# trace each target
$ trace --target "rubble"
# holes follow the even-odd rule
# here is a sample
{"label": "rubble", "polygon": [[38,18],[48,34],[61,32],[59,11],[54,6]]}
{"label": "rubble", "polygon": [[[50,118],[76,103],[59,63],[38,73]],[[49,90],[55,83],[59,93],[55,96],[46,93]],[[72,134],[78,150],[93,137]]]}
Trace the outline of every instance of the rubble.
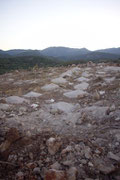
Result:
{"label": "rubble", "polygon": [[67,172],[67,179],[70,180],[76,180],[77,178],[78,171],[76,167],[71,167]]}
{"label": "rubble", "polygon": [[119,157],[111,152],[108,152],[107,158],[108,157],[109,158],[117,161],[120,162],[120,157]]}
{"label": "rubble", "polygon": [[21,70],[18,74],[8,73],[0,76],[0,179],[15,179],[22,180],[26,179],[53,180],[77,180],[81,179],[89,180],[93,179],[97,180],[112,179],[120,179],[119,167],[120,159],[120,155],[119,151],[120,147],[120,103],[119,99],[120,95],[120,68],[113,64],[93,64],[89,63],[82,65],[74,65],[63,67],[56,67],[38,68],[35,72],[31,71],[25,71]]}
{"label": "rubble", "polygon": [[101,172],[104,174],[106,174],[106,175],[111,173],[114,172],[115,168],[115,167],[112,163],[108,162],[110,161],[106,162],[100,159],[96,158],[94,162],[95,167]]}

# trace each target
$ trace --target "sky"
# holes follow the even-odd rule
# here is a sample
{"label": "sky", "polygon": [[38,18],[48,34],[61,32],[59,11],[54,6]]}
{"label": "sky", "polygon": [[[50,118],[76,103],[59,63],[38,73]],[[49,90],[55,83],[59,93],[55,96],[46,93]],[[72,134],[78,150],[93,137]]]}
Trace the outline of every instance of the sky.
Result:
{"label": "sky", "polygon": [[81,48],[85,47],[91,50],[101,49],[113,47],[120,47],[120,0],[0,0],[0,49],[6,50],[11,49],[43,49],[52,46],[62,46],[76,48]]}

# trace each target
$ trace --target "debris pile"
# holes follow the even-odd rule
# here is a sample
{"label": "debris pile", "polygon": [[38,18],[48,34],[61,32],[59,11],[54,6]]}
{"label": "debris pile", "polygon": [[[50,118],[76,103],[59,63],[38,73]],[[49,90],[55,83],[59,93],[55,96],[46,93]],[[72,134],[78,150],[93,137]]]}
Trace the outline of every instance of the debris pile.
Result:
{"label": "debris pile", "polygon": [[118,67],[114,64],[103,64],[94,64],[63,67],[43,68],[37,69],[34,77],[34,72],[26,71],[21,71],[5,74],[0,76],[0,179],[37,180],[89,180],[100,180],[111,179],[120,180],[120,95],[120,67]]}

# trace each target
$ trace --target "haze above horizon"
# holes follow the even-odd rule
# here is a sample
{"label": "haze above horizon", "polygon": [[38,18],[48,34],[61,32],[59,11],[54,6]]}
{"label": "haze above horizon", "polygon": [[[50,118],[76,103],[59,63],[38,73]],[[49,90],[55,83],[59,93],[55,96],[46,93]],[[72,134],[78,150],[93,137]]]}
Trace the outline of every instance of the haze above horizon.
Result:
{"label": "haze above horizon", "polygon": [[4,1],[0,1],[0,20],[1,24],[0,31],[0,49],[6,50],[11,49],[42,49],[53,46],[62,46],[74,48],[82,48],[84,47],[88,49],[93,50],[108,48],[113,47],[120,47],[120,0],[71,0],[43,0],[10,0],[12,1],[6,0]]}

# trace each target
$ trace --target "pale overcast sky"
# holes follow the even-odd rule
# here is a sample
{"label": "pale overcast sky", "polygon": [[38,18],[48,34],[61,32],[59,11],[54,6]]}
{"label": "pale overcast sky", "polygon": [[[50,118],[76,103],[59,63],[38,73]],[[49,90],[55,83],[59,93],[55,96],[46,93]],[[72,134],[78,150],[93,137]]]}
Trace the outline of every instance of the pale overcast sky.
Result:
{"label": "pale overcast sky", "polygon": [[85,47],[91,50],[114,47],[120,47],[120,0],[0,0],[0,49],[6,50],[9,49],[43,49],[50,46],[63,46],[76,48],[80,48]]}

